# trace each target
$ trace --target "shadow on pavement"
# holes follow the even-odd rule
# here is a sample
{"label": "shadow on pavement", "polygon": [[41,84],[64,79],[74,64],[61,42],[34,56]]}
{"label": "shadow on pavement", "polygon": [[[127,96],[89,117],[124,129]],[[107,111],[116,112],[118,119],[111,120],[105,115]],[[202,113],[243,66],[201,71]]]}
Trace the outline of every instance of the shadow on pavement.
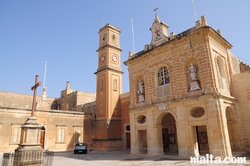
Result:
{"label": "shadow on pavement", "polygon": [[128,161],[138,161],[149,160],[154,161],[173,160],[184,160],[177,156],[177,152],[176,154],[168,154],[153,156],[145,154],[138,154],[136,155],[130,154],[130,149],[125,149],[127,150],[120,150],[108,151],[96,150],[88,151],[88,153],[86,154],[73,154],[73,152],[55,152],[55,156],[61,156],[65,157],[70,158],[81,160],[91,161],[92,160],[109,160]]}

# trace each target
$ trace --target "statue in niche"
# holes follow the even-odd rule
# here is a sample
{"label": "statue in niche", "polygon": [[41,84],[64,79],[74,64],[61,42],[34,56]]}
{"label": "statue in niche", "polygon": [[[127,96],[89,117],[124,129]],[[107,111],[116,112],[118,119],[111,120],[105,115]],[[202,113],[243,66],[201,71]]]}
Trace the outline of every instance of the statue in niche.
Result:
{"label": "statue in niche", "polygon": [[196,71],[197,73],[196,68],[193,64],[192,62],[191,65],[189,69],[190,76],[192,81],[194,80],[198,80],[197,77]]}
{"label": "statue in niche", "polygon": [[191,86],[189,91],[197,90],[201,89],[199,85],[199,81],[197,77],[197,70],[195,66],[194,66],[192,62],[188,71],[190,73],[191,81]]}
{"label": "statue in niche", "polygon": [[144,83],[141,79],[140,82],[138,84],[138,92],[137,90],[138,96],[138,102],[142,102],[145,101],[145,96],[144,87]]}

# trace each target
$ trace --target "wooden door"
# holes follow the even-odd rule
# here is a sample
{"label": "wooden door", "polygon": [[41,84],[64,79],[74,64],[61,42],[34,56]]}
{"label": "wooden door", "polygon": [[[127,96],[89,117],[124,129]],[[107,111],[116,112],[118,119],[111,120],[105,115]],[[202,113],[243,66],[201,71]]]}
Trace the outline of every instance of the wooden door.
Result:
{"label": "wooden door", "polygon": [[42,148],[44,149],[44,144],[45,134],[45,130],[41,130],[40,135],[40,143]]}
{"label": "wooden door", "polygon": [[126,148],[130,148],[130,133],[126,133]]}

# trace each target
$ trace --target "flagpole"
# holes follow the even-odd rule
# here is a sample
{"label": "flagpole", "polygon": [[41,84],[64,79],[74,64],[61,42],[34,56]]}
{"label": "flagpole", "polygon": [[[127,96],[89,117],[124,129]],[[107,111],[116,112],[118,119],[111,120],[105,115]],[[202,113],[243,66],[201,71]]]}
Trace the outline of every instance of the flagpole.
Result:
{"label": "flagpole", "polygon": [[133,46],[133,54],[135,54],[135,49],[134,36],[134,30],[133,23],[133,19],[131,19],[132,30],[132,34]]}
{"label": "flagpole", "polygon": [[196,13],[195,9],[194,0],[192,0],[192,3],[194,15],[194,20],[196,24]]}

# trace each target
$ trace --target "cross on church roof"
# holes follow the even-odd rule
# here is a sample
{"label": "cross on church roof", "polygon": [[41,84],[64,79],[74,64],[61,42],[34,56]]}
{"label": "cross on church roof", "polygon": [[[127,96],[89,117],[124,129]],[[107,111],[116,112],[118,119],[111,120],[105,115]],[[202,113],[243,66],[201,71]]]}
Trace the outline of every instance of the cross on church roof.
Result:
{"label": "cross on church roof", "polygon": [[155,12],[156,16],[157,14],[157,10],[160,8],[156,7],[155,8],[153,11]]}

